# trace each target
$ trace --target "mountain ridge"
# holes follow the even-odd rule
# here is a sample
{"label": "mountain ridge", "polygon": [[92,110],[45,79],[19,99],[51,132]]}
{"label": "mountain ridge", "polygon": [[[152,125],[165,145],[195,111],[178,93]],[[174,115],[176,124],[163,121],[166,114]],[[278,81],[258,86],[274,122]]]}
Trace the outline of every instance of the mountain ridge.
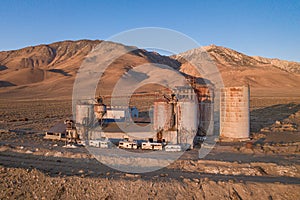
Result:
{"label": "mountain ridge", "polygon": [[[82,40],[72,41],[68,40],[49,44],[26,47],[18,50],[4,51],[0,51],[0,95],[9,97],[12,94],[27,92],[41,96],[48,96],[42,93],[46,90],[49,94],[66,96],[70,95],[77,71],[85,58],[102,40]],[[225,86],[235,86],[248,84],[255,89],[267,88],[282,88],[286,87],[293,88],[297,87],[300,83],[298,80],[300,76],[300,63],[287,61],[276,59],[265,58],[257,56],[250,56],[228,48],[214,45],[201,47],[218,68],[224,81]],[[171,56],[163,56],[156,52],[150,52],[143,49],[137,49],[122,56],[115,61],[109,69],[105,77],[111,85],[123,73],[137,66],[147,63],[157,63],[167,65],[188,75],[196,75],[191,68],[179,55]],[[198,55],[199,49],[193,49],[183,53],[181,53],[192,57]],[[66,88],[67,92],[61,88],[62,84]]]}
{"label": "mountain ridge", "polygon": [[[268,58],[260,56],[250,56],[237,51],[226,47],[214,45],[208,45],[210,46],[206,46],[202,47],[212,56],[216,56],[213,54],[217,52],[214,51],[219,50],[217,51],[223,50],[223,52],[230,52],[236,56],[235,58],[237,58],[237,55],[239,55],[241,59],[242,58],[244,62],[248,60],[252,60],[252,62],[248,63],[249,65],[262,64],[269,64],[273,65],[278,68],[288,72],[296,73],[300,73],[300,62],[284,60],[276,58]],[[241,63],[242,65],[244,64],[242,63]]]}

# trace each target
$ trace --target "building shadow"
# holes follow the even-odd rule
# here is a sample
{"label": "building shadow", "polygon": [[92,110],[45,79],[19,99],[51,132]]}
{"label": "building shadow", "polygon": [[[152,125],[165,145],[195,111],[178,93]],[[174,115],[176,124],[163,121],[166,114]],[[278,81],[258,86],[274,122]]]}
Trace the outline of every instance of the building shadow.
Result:
{"label": "building shadow", "polygon": [[250,121],[251,119],[250,127],[250,131],[253,132],[258,132],[263,128],[268,127],[275,123],[277,121],[281,121],[287,118],[291,115],[299,111],[300,109],[300,104],[290,103],[288,104],[279,104],[263,108],[256,109],[251,111],[250,114]]}
{"label": "building shadow", "polygon": [[[69,177],[71,176],[95,178],[104,178],[118,180],[125,180],[123,179],[133,180],[131,175],[128,179],[127,173],[118,171],[98,162],[96,159],[80,158],[66,158],[46,156],[25,154],[22,153],[0,152],[1,167],[24,169],[28,171],[33,170],[37,170],[51,177]],[[163,181],[170,182],[170,179],[181,181],[183,177],[192,179],[196,177],[201,178],[208,178],[215,181],[228,181],[234,179],[238,181],[248,181],[262,183],[270,183],[279,182],[285,184],[299,184],[299,178],[295,177],[277,176],[279,177],[267,176],[232,175],[208,173],[202,173],[185,171],[181,169],[173,169],[163,168],[156,171],[141,174],[135,179],[139,179],[155,181]],[[167,177],[161,177],[162,174],[167,174]]]}

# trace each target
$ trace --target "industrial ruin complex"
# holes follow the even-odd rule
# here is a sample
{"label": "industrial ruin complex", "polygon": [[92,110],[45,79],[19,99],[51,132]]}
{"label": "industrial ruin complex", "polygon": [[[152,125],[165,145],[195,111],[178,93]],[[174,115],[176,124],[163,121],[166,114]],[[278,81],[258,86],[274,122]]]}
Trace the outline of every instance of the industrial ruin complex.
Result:
{"label": "industrial ruin complex", "polygon": [[[134,106],[121,106],[106,105],[102,96],[96,97],[94,102],[87,101],[77,103],[75,121],[71,120],[65,120],[66,130],[64,133],[55,133],[50,131],[46,133],[46,138],[51,139],[65,139],[67,143],[78,143],[85,145],[102,148],[110,148],[115,147],[129,149],[145,149],[173,151],[180,151],[193,148],[201,145],[205,138],[212,135],[219,135],[221,140],[245,140],[249,138],[250,117],[249,116],[249,86],[222,88],[220,92],[219,110],[213,109],[217,102],[214,102],[214,88],[207,85],[203,85],[191,84],[191,86],[178,86],[167,93],[157,94],[152,103],[148,118],[141,118],[138,108]],[[148,132],[144,130],[140,133],[136,130],[132,130],[133,134],[121,130],[113,131],[107,131],[106,127],[115,123],[127,126],[140,123],[144,126],[148,124]]]}

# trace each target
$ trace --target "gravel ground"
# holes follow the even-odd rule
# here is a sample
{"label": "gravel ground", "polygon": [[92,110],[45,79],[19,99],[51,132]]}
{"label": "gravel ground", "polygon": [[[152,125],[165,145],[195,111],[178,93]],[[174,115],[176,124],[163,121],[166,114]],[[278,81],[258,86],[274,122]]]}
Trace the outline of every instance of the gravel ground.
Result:
{"label": "gravel ground", "polygon": [[[294,199],[299,199],[300,193],[300,134],[299,130],[276,132],[276,125],[278,120],[283,123],[293,123],[298,127],[299,118],[297,112],[298,104],[286,103],[285,106],[265,107],[258,108],[261,101],[256,101],[257,108],[252,108],[251,118],[256,120],[254,125],[270,132],[252,131],[252,140],[240,143],[232,142],[223,142],[217,143],[213,150],[203,159],[197,160],[198,150],[188,151],[179,159],[167,167],[153,172],[138,174],[131,174],[114,170],[100,163],[83,147],[74,149],[63,148],[64,142],[43,140],[43,131],[47,130],[53,125],[71,116],[71,103],[67,101],[46,101],[26,102],[17,101],[10,104],[6,102],[0,102],[0,164],[0,199],[163,199]],[[271,114],[258,109],[273,110]]]}

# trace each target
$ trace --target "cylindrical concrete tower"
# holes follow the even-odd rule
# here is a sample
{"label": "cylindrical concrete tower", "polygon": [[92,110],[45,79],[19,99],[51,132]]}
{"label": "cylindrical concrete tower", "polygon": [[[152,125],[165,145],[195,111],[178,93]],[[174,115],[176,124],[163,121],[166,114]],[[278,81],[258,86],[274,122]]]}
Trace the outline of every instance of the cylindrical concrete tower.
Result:
{"label": "cylindrical concrete tower", "polygon": [[192,145],[191,146],[192,148],[193,144],[194,138],[196,135],[198,130],[199,120],[199,107],[197,102],[190,100],[179,100],[177,106],[177,113],[178,133],[178,142],[180,143],[184,143]]}
{"label": "cylindrical concrete tower", "polygon": [[163,130],[168,130],[172,128],[172,123],[171,125],[172,119],[172,105],[167,102],[166,100],[162,99],[160,100],[156,100],[154,103],[153,123],[153,126],[154,130],[158,131]]}
{"label": "cylindrical concrete tower", "polygon": [[94,118],[94,110],[93,105],[89,104],[79,104],[77,105],[76,106],[76,120],[75,118],[76,123],[82,125],[86,126],[91,124],[93,122]]}
{"label": "cylindrical concrete tower", "polygon": [[229,87],[221,89],[220,112],[220,137],[222,138],[241,139],[245,139],[249,138],[250,124],[249,100],[249,89],[248,85],[243,87]]}

